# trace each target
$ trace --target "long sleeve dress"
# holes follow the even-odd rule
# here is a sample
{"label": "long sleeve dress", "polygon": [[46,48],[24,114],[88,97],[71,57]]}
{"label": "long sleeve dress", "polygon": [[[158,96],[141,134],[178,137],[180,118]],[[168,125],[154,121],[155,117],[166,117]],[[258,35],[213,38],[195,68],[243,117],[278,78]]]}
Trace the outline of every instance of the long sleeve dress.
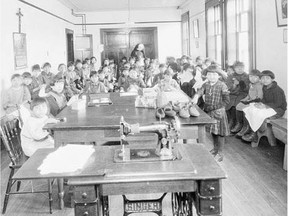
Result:
{"label": "long sleeve dress", "polygon": [[228,121],[225,109],[230,100],[229,97],[229,92],[227,87],[226,84],[221,81],[217,81],[214,85],[211,85],[209,81],[203,84],[203,85],[197,93],[199,96],[205,95],[205,102],[204,109],[211,118],[215,119],[217,123],[206,126],[207,131],[216,135],[226,136],[229,134],[229,130]]}

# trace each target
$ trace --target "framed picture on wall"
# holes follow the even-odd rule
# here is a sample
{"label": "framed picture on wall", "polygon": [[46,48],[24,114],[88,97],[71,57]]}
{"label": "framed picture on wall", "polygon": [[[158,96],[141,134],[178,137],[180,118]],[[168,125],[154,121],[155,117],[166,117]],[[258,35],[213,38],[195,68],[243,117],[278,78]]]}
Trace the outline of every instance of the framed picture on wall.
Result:
{"label": "framed picture on wall", "polygon": [[287,26],[287,0],[275,0],[276,4],[276,10],[277,22],[278,26]]}
{"label": "framed picture on wall", "polygon": [[197,19],[193,21],[193,26],[194,38],[199,38],[199,23],[198,19]]}
{"label": "framed picture on wall", "polygon": [[15,69],[27,68],[27,49],[26,38],[26,34],[22,33],[13,33],[13,39],[14,53]]}

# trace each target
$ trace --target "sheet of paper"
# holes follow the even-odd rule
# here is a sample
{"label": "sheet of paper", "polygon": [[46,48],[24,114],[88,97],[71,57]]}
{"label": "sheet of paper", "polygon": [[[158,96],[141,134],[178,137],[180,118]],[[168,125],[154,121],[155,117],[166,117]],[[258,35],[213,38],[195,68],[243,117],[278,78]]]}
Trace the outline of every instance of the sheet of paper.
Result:
{"label": "sheet of paper", "polygon": [[85,164],[88,160],[95,150],[93,146],[87,145],[75,145],[69,144],[62,147],[60,147],[55,151],[49,154],[43,161],[43,162],[38,169],[42,175],[50,173],[61,173],[74,172],[78,170],[83,168]]}

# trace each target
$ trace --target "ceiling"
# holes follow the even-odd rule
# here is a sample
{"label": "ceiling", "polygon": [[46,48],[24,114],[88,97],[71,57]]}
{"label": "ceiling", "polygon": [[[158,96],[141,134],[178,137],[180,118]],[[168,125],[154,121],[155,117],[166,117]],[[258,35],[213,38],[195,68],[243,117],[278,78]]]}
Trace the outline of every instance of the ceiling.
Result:
{"label": "ceiling", "polygon": [[175,8],[175,9],[182,6],[192,0],[57,0],[59,1],[67,7],[77,12],[107,11],[122,10],[126,10],[130,7],[131,10],[135,10],[139,9],[143,10],[148,9],[171,8]]}

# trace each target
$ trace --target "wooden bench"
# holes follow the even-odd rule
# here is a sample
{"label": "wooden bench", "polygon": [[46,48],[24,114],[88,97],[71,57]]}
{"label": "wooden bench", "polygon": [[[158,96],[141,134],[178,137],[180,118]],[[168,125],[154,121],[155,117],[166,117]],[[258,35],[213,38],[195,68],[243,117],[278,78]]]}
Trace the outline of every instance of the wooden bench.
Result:
{"label": "wooden bench", "polygon": [[278,118],[280,119],[275,119],[271,120],[269,119],[265,120],[264,124],[265,126],[265,130],[262,132],[258,130],[257,132],[258,136],[258,138],[257,142],[253,142],[251,143],[252,147],[257,147],[261,138],[261,137],[266,136],[270,145],[272,146],[276,146],[276,138],[285,144],[284,156],[283,167],[284,170],[287,170],[287,119],[285,118]]}

